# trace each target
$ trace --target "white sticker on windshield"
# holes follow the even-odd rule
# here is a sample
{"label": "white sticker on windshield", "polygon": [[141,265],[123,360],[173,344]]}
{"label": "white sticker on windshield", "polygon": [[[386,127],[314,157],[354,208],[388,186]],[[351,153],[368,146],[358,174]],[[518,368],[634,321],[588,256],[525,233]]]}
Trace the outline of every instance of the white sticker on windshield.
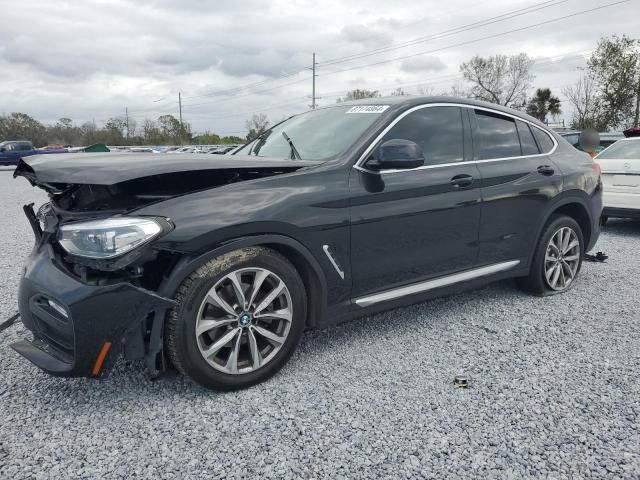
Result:
{"label": "white sticker on windshield", "polygon": [[389,105],[363,105],[359,106],[353,106],[345,113],[349,114],[358,113],[369,113],[376,114],[384,112],[385,110],[389,108]]}

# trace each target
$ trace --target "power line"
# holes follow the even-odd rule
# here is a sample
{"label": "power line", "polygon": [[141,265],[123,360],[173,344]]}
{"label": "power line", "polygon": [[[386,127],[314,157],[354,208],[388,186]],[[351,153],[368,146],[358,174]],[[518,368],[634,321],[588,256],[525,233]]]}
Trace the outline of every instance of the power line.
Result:
{"label": "power line", "polygon": [[580,11],[534,24],[482,37],[473,40],[465,41],[439,48],[384,60],[367,64],[353,66],[339,70],[335,70],[322,74],[325,76],[384,64],[432,53],[443,51],[449,49],[468,45],[489,39],[502,37],[506,35],[557,22],[563,20],[617,5],[627,3],[631,0],[620,0],[608,4],[593,8]]}
{"label": "power line", "polygon": [[224,90],[220,90],[204,94],[185,97],[190,99],[195,98],[199,98],[210,97],[233,94],[237,92],[241,92],[247,89],[273,82],[285,78],[289,78],[304,72],[305,69],[299,70],[299,71],[283,74],[279,76],[267,79],[261,81],[243,85]]}
{"label": "power line", "polygon": [[569,0],[549,0],[542,3],[519,9],[500,15],[447,30],[427,36],[419,37],[415,39],[374,49],[356,54],[330,59],[319,63],[319,66],[326,66],[345,62],[403,48],[465,32],[524,15],[548,8],[557,6],[566,2]]}
{"label": "power line", "polygon": [[[426,41],[436,38],[440,38],[512,18],[564,3],[569,0],[549,0],[539,5],[534,5],[516,10],[494,17],[445,31],[431,36],[412,40],[401,44],[384,47],[372,51],[319,63],[317,65],[330,65],[380,53]],[[255,92],[249,92],[242,94],[235,94],[250,88],[267,84],[285,78],[289,78],[304,71],[286,73],[277,77],[232,88],[220,90],[206,94],[188,97],[184,98],[197,98],[218,96],[226,94],[227,98],[215,101],[186,104],[183,107],[188,107],[211,104],[265,92],[304,81],[307,79],[298,80]],[[329,71],[324,75],[329,75],[376,65],[410,57],[408,56],[363,65],[359,65],[340,70]],[[421,55],[490,38],[511,33],[521,29],[517,29],[512,31],[490,36],[476,40],[434,50],[430,52],[422,52],[410,56]],[[523,28],[529,28],[570,17],[566,16]],[[160,111],[156,108],[145,110],[138,110],[136,113]],[[597,8],[569,15],[573,16],[590,11],[597,10]],[[159,102],[166,99],[162,98],[153,102]],[[621,4],[630,0],[622,0]],[[315,85],[315,75],[313,79]]]}
{"label": "power line", "polygon": [[[539,5],[534,5],[516,10],[494,17],[483,20],[435,34],[428,37],[423,37],[395,45],[384,47],[367,52],[363,52],[351,56],[333,59],[323,62],[316,63],[318,66],[323,65],[323,66],[341,63],[354,59],[361,58],[383,52],[392,50],[447,36],[488,25],[546,8],[559,5],[569,0],[548,0]],[[229,96],[245,96],[247,95],[232,95],[248,89],[267,84],[282,79],[291,77],[303,72],[304,70],[286,73],[279,76],[248,84],[228,89],[219,90],[205,94],[183,97],[188,99],[220,96],[224,95]],[[155,101],[153,103],[163,101],[166,97]],[[185,106],[192,106],[200,104],[185,104]],[[289,85],[288,83],[281,86]]]}
{"label": "power line", "polygon": [[[433,85],[463,78],[463,74],[449,74],[437,77],[433,77],[417,82],[414,81],[406,83],[393,83],[366,85],[367,89],[394,88],[412,86],[416,87]],[[549,64],[557,64],[585,58],[582,55],[593,51],[593,49],[585,49],[587,50],[572,51],[559,54],[544,60],[534,61],[532,69]],[[323,93],[323,95],[332,96],[339,96],[346,91],[342,89]],[[567,58],[562,58],[570,55],[577,55]]]}
{"label": "power line", "polygon": [[195,106],[206,105],[214,103],[220,103],[242,97],[254,95],[278,89],[286,86],[304,82],[308,81],[307,77],[291,82],[279,85],[265,89],[253,92],[249,92],[244,94],[238,95],[232,95],[220,100],[211,100],[203,102],[188,104],[183,105],[183,107],[190,107]]}
{"label": "power line", "polygon": [[288,106],[297,106],[303,101],[299,100],[296,102],[287,102],[287,103],[268,106],[259,110],[246,112],[240,112],[232,114],[217,117],[213,117],[208,120],[217,120],[229,118],[233,117],[238,116],[250,115],[263,112],[264,111],[272,110]]}
{"label": "power line", "polygon": [[[323,62],[319,62],[318,66],[323,65],[325,66],[373,55],[379,52],[389,51],[411,45],[427,41],[431,39],[441,38],[472,29],[488,25],[546,8],[559,5],[569,0],[548,0],[539,5],[534,5],[509,12],[477,22],[459,27],[435,34],[429,37],[424,37],[401,43],[401,44],[384,47],[368,52],[363,52],[352,56],[333,59]],[[273,78],[266,79],[232,88],[219,90],[199,95],[187,96],[183,97],[187,99],[212,97],[226,95],[231,95],[248,89],[267,84],[282,79],[291,77],[303,72],[305,69],[297,71],[285,73]],[[158,102],[166,99],[166,97],[153,101]]]}
{"label": "power line", "polygon": [[[419,87],[422,86],[428,86],[463,78],[461,74],[449,74],[440,76],[428,78],[422,81],[390,84],[391,83],[368,85],[367,88],[393,88],[413,86]],[[556,64],[571,61],[575,61],[583,57],[581,55],[592,52],[593,49],[582,50],[566,52],[556,55],[545,60],[534,62],[532,69],[549,64]],[[346,89],[341,89],[322,93],[325,99],[338,97],[344,93]],[[284,106],[295,105],[301,102],[287,103],[282,105],[270,106],[266,109],[272,109]],[[255,111],[229,115],[234,116],[258,113],[264,109]],[[129,117],[138,119],[144,118],[144,114],[132,115],[129,111]],[[302,100],[308,98],[306,95],[294,98]],[[216,101],[208,101],[197,105],[216,103]],[[220,103],[228,100],[232,100],[237,97],[219,100]],[[575,57],[563,58],[570,55],[576,55]],[[152,110],[155,112],[162,113],[160,110]],[[262,92],[256,92],[250,95],[262,93]],[[228,117],[215,117],[215,119]],[[290,83],[300,83],[298,81]],[[305,82],[309,79],[303,79]],[[193,103],[189,105],[195,106]]]}

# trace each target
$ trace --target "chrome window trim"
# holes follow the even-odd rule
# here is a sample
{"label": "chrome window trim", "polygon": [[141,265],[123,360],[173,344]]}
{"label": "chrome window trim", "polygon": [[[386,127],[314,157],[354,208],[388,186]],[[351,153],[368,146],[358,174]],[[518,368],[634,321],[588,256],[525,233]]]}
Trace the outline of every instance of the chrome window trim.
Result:
{"label": "chrome window trim", "polygon": [[[512,160],[516,159],[541,157],[551,155],[557,150],[558,143],[552,134],[545,129],[528,120],[512,114],[489,108],[460,103],[450,102],[440,102],[427,104],[418,105],[407,110],[394,119],[374,140],[367,148],[353,166],[354,169],[365,172],[383,174],[413,171],[447,167],[454,166]],[[538,129],[550,137],[553,143],[553,148],[547,153],[543,153],[532,155],[526,155],[507,157],[492,159],[474,160],[433,165],[427,165],[410,169],[395,169],[375,170],[367,169],[364,165],[366,160],[380,140],[401,120],[406,116],[418,110],[433,107],[458,107],[485,111],[512,118],[528,124],[533,127]]]}
{"label": "chrome window trim", "polygon": [[354,303],[361,307],[366,307],[381,302],[393,300],[401,297],[424,292],[438,288],[443,287],[512,269],[520,263],[520,260],[512,260],[473,269],[437,278],[392,289],[371,295],[355,298]]}

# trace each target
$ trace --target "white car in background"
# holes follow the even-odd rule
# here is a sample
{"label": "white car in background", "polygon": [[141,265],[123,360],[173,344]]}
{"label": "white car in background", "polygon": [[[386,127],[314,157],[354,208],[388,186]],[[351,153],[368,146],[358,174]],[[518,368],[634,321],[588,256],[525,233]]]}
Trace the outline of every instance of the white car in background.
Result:
{"label": "white car in background", "polygon": [[608,218],[635,218],[640,219],[640,136],[619,140],[598,154],[595,160],[600,164],[602,172],[603,188],[603,200],[604,208],[602,214],[602,223],[606,222]]}

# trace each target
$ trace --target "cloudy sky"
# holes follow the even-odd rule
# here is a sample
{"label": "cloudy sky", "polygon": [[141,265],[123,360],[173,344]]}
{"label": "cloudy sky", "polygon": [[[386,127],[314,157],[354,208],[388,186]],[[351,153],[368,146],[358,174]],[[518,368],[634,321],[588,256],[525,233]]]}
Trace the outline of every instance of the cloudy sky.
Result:
{"label": "cloudy sky", "polygon": [[575,82],[600,37],[618,33],[640,38],[640,0],[635,0],[580,15],[559,19],[585,10],[613,4],[618,0],[416,0],[412,1],[356,0],[89,0],[78,1],[10,0],[3,2],[0,43],[0,113],[25,112],[46,123],[68,116],[78,123],[93,119],[98,123],[125,113],[125,106],[138,122],[167,113],[178,115],[178,92],[182,92],[184,117],[197,133],[207,130],[221,134],[244,134],[244,121],[254,113],[265,113],[272,120],[307,109],[310,103],[312,51],[318,53],[317,88],[319,105],[334,104],[337,97],[354,88],[376,89],[386,94],[401,86],[407,93],[447,91],[454,85],[463,86],[458,65],[473,56],[526,52],[534,59],[535,87],[551,87],[560,97],[562,88]]}

